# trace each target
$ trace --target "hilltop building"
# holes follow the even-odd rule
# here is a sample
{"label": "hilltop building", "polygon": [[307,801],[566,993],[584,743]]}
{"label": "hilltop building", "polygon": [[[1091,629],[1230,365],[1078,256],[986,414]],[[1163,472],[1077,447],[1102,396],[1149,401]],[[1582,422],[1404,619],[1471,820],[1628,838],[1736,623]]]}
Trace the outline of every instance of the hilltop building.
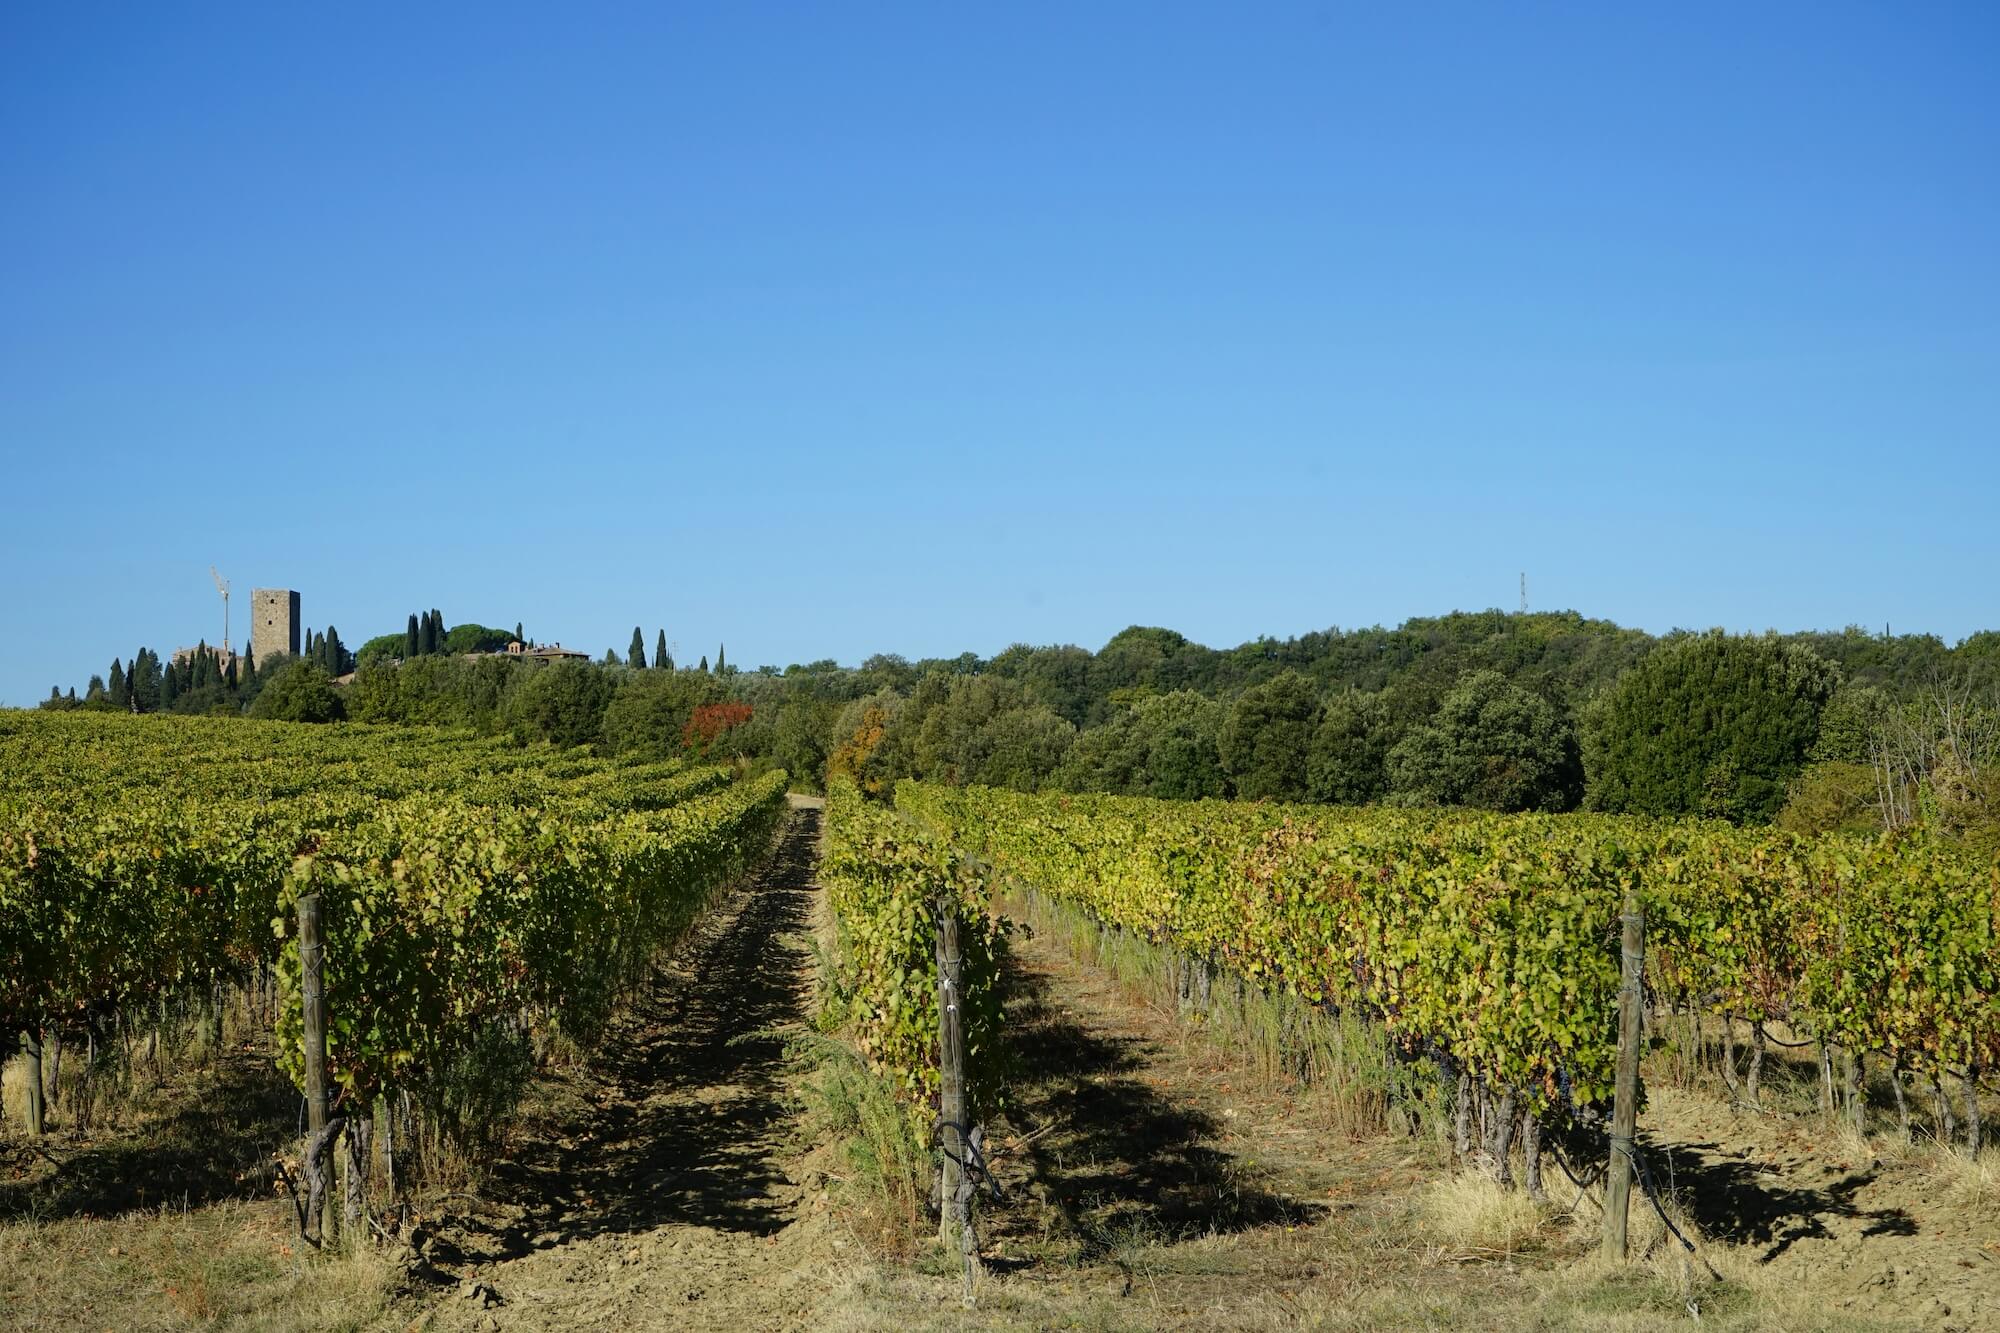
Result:
{"label": "hilltop building", "polygon": [[298,657],[301,645],[300,595],[297,591],[277,589],[254,589],[252,604],[252,653],[260,668],[280,655]]}
{"label": "hilltop building", "polygon": [[[210,645],[207,651],[215,658],[219,670],[227,671],[231,665],[238,663],[237,655],[232,651],[225,652],[221,648]],[[197,649],[191,646],[186,646],[175,649],[172,655],[172,662],[177,667],[185,668],[194,659]]]}
{"label": "hilltop building", "polygon": [[559,643],[543,645],[531,648],[519,640],[510,640],[501,655],[541,661],[576,660],[590,661],[589,653],[565,649]]}

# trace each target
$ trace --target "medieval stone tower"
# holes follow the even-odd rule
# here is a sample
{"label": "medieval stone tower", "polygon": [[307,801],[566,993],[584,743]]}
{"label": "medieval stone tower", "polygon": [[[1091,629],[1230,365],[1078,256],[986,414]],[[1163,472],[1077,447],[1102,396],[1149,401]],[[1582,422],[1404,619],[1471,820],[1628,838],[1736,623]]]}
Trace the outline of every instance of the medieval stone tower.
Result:
{"label": "medieval stone tower", "polygon": [[297,591],[262,588],[253,590],[251,648],[259,669],[280,655],[298,656],[301,642],[300,595]]}

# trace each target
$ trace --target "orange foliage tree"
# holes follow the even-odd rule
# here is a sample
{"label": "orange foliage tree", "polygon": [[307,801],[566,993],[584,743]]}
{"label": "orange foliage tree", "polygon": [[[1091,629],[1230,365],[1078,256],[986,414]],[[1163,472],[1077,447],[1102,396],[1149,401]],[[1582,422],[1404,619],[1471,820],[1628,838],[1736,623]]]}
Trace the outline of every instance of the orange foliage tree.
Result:
{"label": "orange foliage tree", "polygon": [[733,701],[697,706],[683,730],[682,739],[685,746],[705,755],[718,737],[731,728],[747,723],[753,716],[753,707],[746,703]]}

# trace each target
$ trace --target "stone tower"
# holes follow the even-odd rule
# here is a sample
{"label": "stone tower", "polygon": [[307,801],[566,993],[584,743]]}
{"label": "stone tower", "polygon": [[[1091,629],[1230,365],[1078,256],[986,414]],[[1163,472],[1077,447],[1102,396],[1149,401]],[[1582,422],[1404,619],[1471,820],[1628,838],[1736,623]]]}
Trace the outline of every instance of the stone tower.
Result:
{"label": "stone tower", "polygon": [[301,642],[300,593],[289,590],[260,588],[253,591],[251,649],[259,669],[280,655],[298,656]]}

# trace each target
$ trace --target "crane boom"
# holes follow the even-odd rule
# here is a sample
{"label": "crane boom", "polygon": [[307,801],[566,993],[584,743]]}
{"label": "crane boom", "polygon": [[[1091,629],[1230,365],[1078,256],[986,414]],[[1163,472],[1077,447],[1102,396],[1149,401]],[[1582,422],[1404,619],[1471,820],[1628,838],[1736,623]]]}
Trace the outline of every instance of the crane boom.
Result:
{"label": "crane boom", "polygon": [[230,588],[229,583],[222,578],[214,565],[211,565],[211,576],[222,599],[225,619],[222,649],[225,658],[231,655],[229,639],[229,610]]}

